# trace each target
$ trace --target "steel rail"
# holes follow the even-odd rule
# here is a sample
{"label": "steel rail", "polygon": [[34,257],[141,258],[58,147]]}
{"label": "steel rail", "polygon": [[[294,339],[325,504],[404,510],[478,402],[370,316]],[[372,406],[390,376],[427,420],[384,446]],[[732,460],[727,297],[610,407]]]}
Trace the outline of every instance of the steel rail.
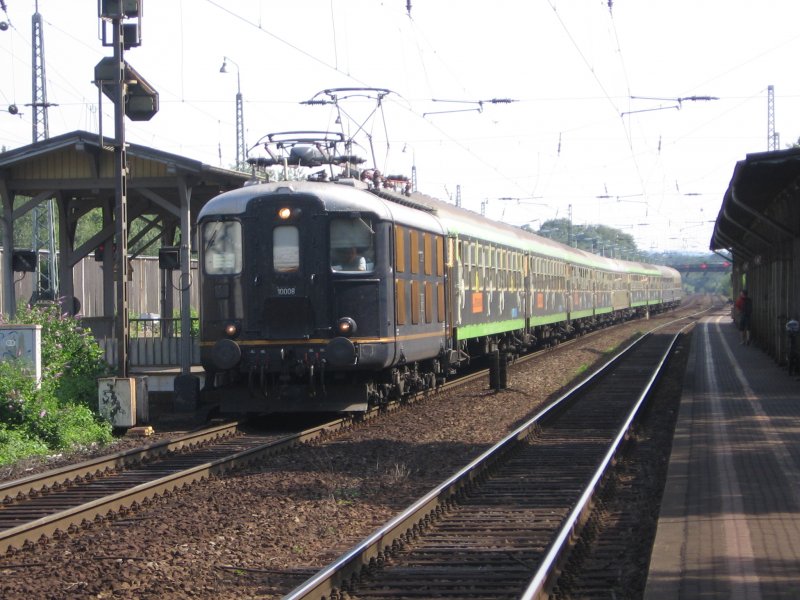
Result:
{"label": "steel rail", "polygon": [[548,551],[520,600],[530,600],[547,598],[549,589],[555,581],[558,571],[570,548],[571,543],[587,520],[593,504],[593,499],[602,481],[608,472],[613,460],[629,433],[653,387],[663,372],[666,363],[678,340],[685,330],[694,324],[689,324],[676,333],[666,349],[615,438],[593,476],[582,493],[580,498],[561,527]]}
{"label": "steel rail", "polygon": [[[493,446],[354,547],[285,596],[284,600],[317,599],[328,598],[347,585],[349,580],[358,576],[360,571],[419,527],[442,506],[451,503],[458,495],[466,490],[508,452],[537,429],[541,423],[602,377],[648,337],[649,333],[637,339],[601,366],[598,370],[544,408],[530,419]],[[609,465],[620,440],[624,438],[636,411],[632,411],[617,437],[613,452],[609,451],[602,465],[603,469]],[[589,487],[593,490],[602,476],[602,472],[593,476]],[[584,492],[581,497],[584,506],[590,501],[591,493]],[[654,373],[647,386],[648,391],[657,377]],[[635,406],[640,406],[647,392],[643,392]],[[662,368],[666,359],[666,353],[659,363],[658,371]],[[570,524],[563,535],[564,539],[569,539]],[[671,350],[678,335],[670,344]],[[555,557],[551,562],[555,565]]]}
{"label": "steel rail", "polygon": [[[342,418],[314,428],[180,472],[56,513],[16,527],[0,531],[0,549],[19,547],[36,539],[75,527],[89,520],[102,517],[110,512],[122,511],[134,504],[203,478],[248,464],[294,445],[310,441],[332,431],[346,427],[352,423],[351,418]],[[0,496],[11,502],[18,497],[68,486],[77,481],[99,477],[148,460],[161,458],[181,449],[232,436],[240,426],[238,421],[202,430],[140,448],[128,450],[9,482],[0,485]],[[375,407],[361,417],[366,420],[373,418],[384,412],[398,409],[433,393],[483,377],[487,370],[483,370],[434,389],[422,392],[413,398],[394,402],[387,406]],[[554,347],[520,357],[516,362],[523,362],[565,346],[576,340],[571,340]],[[575,391],[589,382],[591,378],[575,387]]]}
{"label": "steel rail", "polygon": [[110,471],[114,471],[149,460],[160,458],[177,450],[234,435],[240,425],[238,421],[200,430],[152,444],[103,456],[73,465],[69,465],[0,484],[0,498],[13,498],[64,485],[79,479],[93,477]]}
{"label": "steel rail", "polygon": [[314,440],[329,432],[346,426],[351,422],[347,419],[338,419],[333,421],[250,448],[219,459],[189,468],[65,510],[60,511],[27,523],[0,531],[0,550],[19,548],[37,541],[43,536],[51,536],[61,532],[66,532],[87,522],[103,518],[109,514],[123,511],[137,504],[213,475],[218,475],[253,463],[290,447]]}

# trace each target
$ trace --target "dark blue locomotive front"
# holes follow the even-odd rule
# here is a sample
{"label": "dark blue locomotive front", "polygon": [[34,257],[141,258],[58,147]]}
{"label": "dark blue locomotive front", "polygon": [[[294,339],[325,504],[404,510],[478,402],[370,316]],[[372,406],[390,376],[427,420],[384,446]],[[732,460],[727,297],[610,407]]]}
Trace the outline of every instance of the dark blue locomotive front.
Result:
{"label": "dark blue locomotive front", "polygon": [[443,325],[438,325],[434,336],[421,336],[422,341],[406,340],[406,347],[398,349],[395,321],[393,260],[394,217],[382,199],[347,184],[284,182],[251,186],[223,194],[205,206],[199,217],[199,246],[201,266],[201,359],[206,372],[205,401],[221,405],[226,412],[363,411],[371,404],[380,403],[403,388],[397,370],[388,368],[418,353],[427,356],[440,350]]}

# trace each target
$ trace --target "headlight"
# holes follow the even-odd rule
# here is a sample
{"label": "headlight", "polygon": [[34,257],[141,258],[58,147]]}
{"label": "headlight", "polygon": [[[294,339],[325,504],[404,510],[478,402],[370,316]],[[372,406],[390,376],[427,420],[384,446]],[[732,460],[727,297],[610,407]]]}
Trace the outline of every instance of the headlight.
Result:
{"label": "headlight", "polygon": [[357,329],[356,322],[352,318],[348,317],[344,317],[339,319],[337,323],[336,328],[338,334],[344,337],[349,337],[355,334]]}
{"label": "headlight", "polygon": [[300,217],[303,209],[296,207],[280,207],[277,211],[277,215],[278,219],[285,221],[292,219],[295,220]]}
{"label": "headlight", "polygon": [[227,337],[232,338],[236,337],[239,332],[239,328],[238,324],[232,322],[226,324],[224,328],[224,332]]}

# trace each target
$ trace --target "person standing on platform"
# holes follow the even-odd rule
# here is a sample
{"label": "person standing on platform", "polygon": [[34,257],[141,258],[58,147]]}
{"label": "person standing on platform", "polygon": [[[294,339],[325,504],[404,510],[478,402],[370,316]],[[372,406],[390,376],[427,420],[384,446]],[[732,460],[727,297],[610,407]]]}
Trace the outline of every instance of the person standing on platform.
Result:
{"label": "person standing on platform", "polygon": [[752,311],[752,301],[749,297],[746,289],[743,289],[735,304],[736,313],[738,316],[738,327],[740,331],[742,345],[749,345],[751,340],[751,335],[750,330]]}

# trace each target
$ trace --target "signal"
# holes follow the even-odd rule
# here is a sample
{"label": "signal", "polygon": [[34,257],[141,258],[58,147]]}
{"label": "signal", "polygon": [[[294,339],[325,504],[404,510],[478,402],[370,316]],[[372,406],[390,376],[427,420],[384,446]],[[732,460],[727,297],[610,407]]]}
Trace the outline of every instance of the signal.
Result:
{"label": "signal", "polygon": [[[123,60],[123,79],[126,91],[124,112],[127,117],[133,121],[148,121],[159,111],[159,93],[131,66]],[[116,72],[117,62],[114,57],[104,57],[95,67],[95,77],[94,82],[112,102],[115,100],[118,77]]]}

